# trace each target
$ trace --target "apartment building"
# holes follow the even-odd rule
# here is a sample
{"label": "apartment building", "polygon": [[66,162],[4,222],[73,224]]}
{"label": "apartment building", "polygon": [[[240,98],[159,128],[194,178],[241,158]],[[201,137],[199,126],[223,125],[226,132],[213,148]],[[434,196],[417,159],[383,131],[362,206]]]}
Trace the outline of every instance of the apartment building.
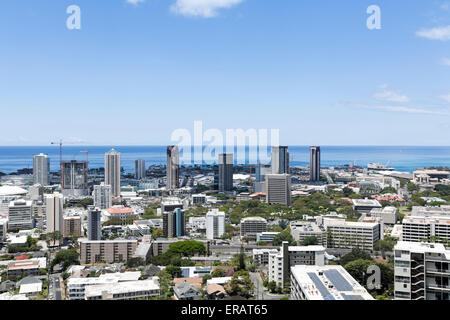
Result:
{"label": "apartment building", "polygon": [[72,237],[70,236],[80,237],[82,236],[81,227],[81,217],[79,216],[67,216],[63,217],[63,237]]}
{"label": "apartment building", "polygon": [[137,246],[137,240],[113,240],[109,241],[105,240],[101,240],[93,241],[86,240],[80,242],[80,260],[81,264],[85,264],[103,262],[111,263],[118,262],[124,262],[133,256]]}
{"label": "apartment building", "polygon": [[446,250],[443,244],[435,243],[423,243],[399,241],[394,248],[394,294],[395,300],[450,300],[450,285],[449,281],[450,275],[450,250]]}
{"label": "apartment building", "polygon": [[381,237],[381,226],[379,222],[351,222],[339,219],[324,219],[324,224],[327,234],[327,248],[348,248],[346,249],[358,248],[364,250],[373,250],[375,244]]}
{"label": "apartment building", "polygon": [[319,266],[301,265],[291,266],[291,274],[290,281],[291,293],[290,300],[374,300],[371,294],[350,275],[342,266],[336,265]]}
{"label": "apartment building", "polygon": [[263,248],[265,249],[253,249],[252,253],[253,259],[255,265],[268,265],[269,263],[269,255],[272,254],[278,254],[280,250],[273,248],[274,249],[267,248]]}
{"label": "apartment building", "polygon": [[241,238],[245,237],[249,239],[256,240],[256,234],[267,231],[267,220],[261,217],[249,217],[247,218],[241,219],[240,226],[240,234]]}
{"label": "apartment building", "polygon": [[326,264],[325,255],[325,248],[322,246],[288,246],[288,242],[283,242],[280,252],[272,253],[269,254],[268,272],[269,281],[274,281],[279,285],[284,287],[289,280],[290,267],[298,265],[315,265],[322,266]]}

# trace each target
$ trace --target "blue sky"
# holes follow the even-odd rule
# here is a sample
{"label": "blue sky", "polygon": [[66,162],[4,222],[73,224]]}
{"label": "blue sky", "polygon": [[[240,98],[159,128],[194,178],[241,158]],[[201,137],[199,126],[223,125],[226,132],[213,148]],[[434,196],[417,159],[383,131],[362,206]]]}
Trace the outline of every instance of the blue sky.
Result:
{"label": "blue sky", "polygon": [[[193,130],[193,120],[202,120],[205,128],[280,129],[280,143],[288,145],[450,145],[450,1],[424,0],[344,0],[69,0],[1,0],[0,5],[0,114],[1,126],[0,145],[46,145],[56,138],[78,144],[150,145],[169,144],[171,133],[178,128]],[[67,7],[73,3],[81,8],[81,30],[66,29]],[[381,30],[368,30],[366,8],[373,3],[381,8]]]}

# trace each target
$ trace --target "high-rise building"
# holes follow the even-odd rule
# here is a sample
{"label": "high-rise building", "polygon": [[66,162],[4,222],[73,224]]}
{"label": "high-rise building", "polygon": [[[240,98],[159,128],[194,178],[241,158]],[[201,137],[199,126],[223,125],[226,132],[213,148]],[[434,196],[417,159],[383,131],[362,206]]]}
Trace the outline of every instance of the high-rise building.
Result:
{"label": "high-rise building", "polygon": [[219,192],[223,192],[232,191],[233,189],[233,154],[219,154]]}
{"label": "high-rise building", "polygon": [[320,168],[321,164],[320,153],[320,147],[316,146],[312,146],[311,148],[310,146],[310,181],[316,182],[320,181]]}
{"label": "high-rise building", "polygon": [[44,188],[42,185],[38,184],[33,184],[35,185],[30,186],[28,190],[28,198],[35,202],[44,200],[43,199],[44,192]]}
{"label": "high-rise building", "polygon": [[64,196],[69,197],[80,197],[88,195],[88,162],[81,162],[73,160],[72,161],[62,162],[62,192]]}
{"label": "high-rise building", "polygon": [[33,228],[34,222],[32,211],[32,201],[28,201],[19,199],[19,200],[11,201],[8,208],[8,228],[13,229],[29,229]]}
{"label": "high-rise building", "polygon": [[137,240],[120,240],[116,239],[114,240],[96,240],[92,241],[88,240],[82,241],[80,243],[80,263],[85,264],[103,262],[111,263],[118,262],[125,262],[132,257],[136,250],[137,246]]}
{"label": "high-rise building", "polygon": [[101,220],[101,210],[98,208],[91,208],[88,213],[88,238],[90,241],[97,240],[101,240],[102,235]]}
{"label": "high-rise building", "polygon": [[163,212],[163,232],[164,238],[177,238],[182,237],[186,235],[186,221],[185,212],[179,208],[178,208],[171,212]]}
{"label": "high-rise building", "polygon": [[62,232],[64,237],[70,237],[74,236],[76,237],[80,237],[82,236],[81,229],[81,216],[76,215],[78,216],[67,216],[63,217],[63,232]]}
{"label": "high-rise building", "polygon": [[167,157],[166,170],[167,182],[166,186],[168,190],[172,190],[178,188],[179,186],[179,150],[178,146],[168,146],[167,149]]}
{"label": "high-rise building", "polygon": [[139,159],[135,160],[135,178],[139,180],[144,179],[146,176],[146,164],[144,159]]}
{"label": "high-rise building", "polygon": [[450,250],[446,250],[445,245],[438,243],[432,243],[410,242],[398,241],[394,248],[394,300],[450,300]]}
{"label": "high-rise building", "polygon": [[290,173],[289,168],[289,156],[288,147],[286,146],[278,146],[276,147],[272,147],[271,157],[272,161],[271,164],[272,170],[272,174],[288,174]]}
{"label": "high-rise building", "polygon": [[112,197],[111,186],[104,183],[99,184],[101,185],[95,185],[94,187],[93,194],[94,206],[99,208],[102,209],[107,209],[112,207]]}
{"label": "high-rise building", "polygon": [[40,184],[44,186],[50,185],[49,184],[49,179],[50,163],[48,155],[42,153],[33,157],[33,175],[34,183],[36,184]]}
{"label": "high-rise building", "polygon": [[46,213],[47,221],[47,233],[59,232],[62,236],[63,230],[63,214],[64,196],[61,194],[56,192],[52,194],[46,195],[45,196]]}
{"label": "high-rise building", "polygon": [[218,210],[220,209],[213,209],[207,213],[206,216],[206,233],[207,239],[219,239],[225,232],[225,213],[221,211]]}
{"label": "high-rise building", "polygon": [[265,193],[266,192],[265,187],[265,178],[266,174],[270,174],[272,173],[272,169],[271,165],[266,165],[259,163],[258,164],[255,170],[255,181],[253,184],[253,192],[261,193]]}
{"label": "high-rise building", "polygon": [[291,203],[291,175],[287,174],[269,174],[265,176],[266,180],[265,184],[266,186],[266,202],[270,204],[283,204],[289,206]]}
{"label": "high-rise building", "polygon": [[105,184],[111,186],[112,197],[120,197],[120,176],[121,172],[120,161],[120,153],[113,149],[105,154]]}

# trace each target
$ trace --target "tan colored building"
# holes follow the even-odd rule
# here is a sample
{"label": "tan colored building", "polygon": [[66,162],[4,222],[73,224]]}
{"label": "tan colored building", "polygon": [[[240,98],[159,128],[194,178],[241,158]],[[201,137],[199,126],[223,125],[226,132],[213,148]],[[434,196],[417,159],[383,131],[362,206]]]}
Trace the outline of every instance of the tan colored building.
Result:
{"label": "tan colored building", "polygon": [[104,262],[110,263],[119,262],[125,262],[132,257],[136,250],[137,244],[137,240],[97,240],[93,241],[80,241],[80,260],[81,264],[97,263]]}
{"label": "tan colored building", "polygon": [[29,275],[39,275],[40,271],[39,265],[39,261],[35,260],[20,260],[18,261],[12,262],[8,265],[7,270],[7,275],[20,275],[24,274]]}
{"label": "tan colored building", "polygon": [[70,236],[80,237],[82,236],[81,229],[81,217],[79,216],[65,216],[67,217],[63,217],[63,236],[66,237],[72,237]]}

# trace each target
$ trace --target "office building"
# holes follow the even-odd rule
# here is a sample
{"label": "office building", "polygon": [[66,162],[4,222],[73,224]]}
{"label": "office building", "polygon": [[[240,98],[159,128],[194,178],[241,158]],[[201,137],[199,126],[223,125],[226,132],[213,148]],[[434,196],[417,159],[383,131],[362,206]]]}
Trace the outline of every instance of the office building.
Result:
{"label": "office building", "polygon": [[225,232],[225,213],[221,211],[218,210],[220,209],[211,209],[206,215],[206,235],[207,239],[219,239]]}
{"label": "office building", "polygon": [[111,192],[113,197],[120,197],[120,184],[121,174],[120,157],[120,153],[119,153],[113,149],[105,154],[105,185],[111,185]]}
{"label": "office building", "polygon": [[352,199],[353,207],[353,209],[357,211],[362,214],[362,213],[366,213],[368,214],[370,213],[372,209],[380,209],[383,207],[382,206],[377,200],[373,199]]}
{"label": "office building", "polygon": [[44,186],[48,186],[49,184],[50,161],[47,154],[40,153],[42,154],[36,155],[33,158],[33,178],[34,184],[40,184]]}
{"label": "office building", "polygon": [[272,174],[288,174],[290,173],[289,164],[289,156],[288,147],[286,146],[279,146],[277,147],[272,147],[271,156],[271,162]]}
{"label": "office building", "polygon": [[158,277],[154,277],[146,280],[130,281],[104,284],[88,286],[85,289],[85,300],[134,300],[149,299],[150,297],[159,296],[160,292],[159,279]]}
{"label": "office building", "polygon": [[180,164],[179,155],[179,150],[178,146],[168,146],[167,149],[167,153],[166,174],[167,178],[166,189],[171,190],[179,188],[179,162]]}
{"label": "office building", "polygon": [[314,222],[300,221],[294,221],[290,223],[290,233],[294,240],[301,244],[307,239],[313,237],[317,239],[317,244],[327,247],[327,233],[325,229]]}
{"label": "office building", "polygon": [[429,240],[432,236],[438,242],[450,240],[450,215],[445,216],[437,215],[423,215],[409,216],[405,217],[402,221],[402,235],[401,240],[411,242],[420,242],[424,240]]}
{"label": "office building", "polygon": [[88,195],[88,162],[81,162],[73,160],[71,161],[62,162],[62,192],[65,197],[84,197]]}
{"label": "office building", "polygon": [[20,200],[16,200],[10,202],[8,209],[8,229],[32,229],[34,226],[34,221],[32,213],[32,201]]}
{"label": "office building", "polygon": [[374,300],[371,294],[348,273],[342,266],[336,265],[317,266],[303,265],[291,266],[291,291],[290,300]]}
{"label": "office building", "polygon": [[253,192],[258,193],[264,193],[266,192],[265,185],[265,176],[272,173],[272,169],[271,165],[264,165],[260,163],[256,166],[255,173],[255,180],[253,184]]}
{"label": "office building", "polygon": [[219,154],[219,173],[218,180],[219,178],[218,184],[219,192],[229,192],[233,190],[233,154]]}
{"label": "office building", "polygon": [[101,216],[101,210],[98,208],[91,208],[88,213],[88,239],[91,241],[97,240],[101,240],[102,238]]}
{"label": "office building", "polygon": [[325,255],[325,247],[316,245],[308,246],[289,246],[287,242],[283,242],[281,248],[280,252],[269,254],[268,273],[268,279],[277,283],[277,285],[284,287],[289,284],[289,279],[290,267],[298,265],[313,265],[322,266],[326,264]]}
{"label": "office building", "polygon": [[311,148],[310,146],[310,181],[315,182],[321,181],[320,180],[320,170],[321,162],[320,147],[316,146],[312,146]]}
{"label": "office building", "polygon": [[324,226],[327,232],[327,248],[345,248],[350,249],[357,248],[364,250],[372,251],[376,242],[381,239],[382,233],[380,222],[352,222],[339,219],[332,219],[324,218],[323,220]]}
{"label": "office building", "polygon": [[241,238],[246,238],[252,240],[256,240],[256,235],[259,233],[268,231],[267,230],[267,220],[261,217],[247,217],[249,218],[245,218],[241,219],[240,226],[240,234]]}
{"label": "office building", "polygon": [[67,216],[63,217],[63,237],[64,237],[68,238],[73,236],[76,237],[80,237],[82,236],[81,227],[81,217],[79,216]]}
{"label": "office building", "polygon": [[177,238],[182,237],[186,235],[186,221],[185,212],[179,208],[178,208],[171,212],[163,212],[163,232],[164,238]]}
{"label": "office building", "polygon": [[265,176],[266,180],[265,184],[266,186],[266,202],[270,204],[283,204],[287,206],[291,205],[291,176],[288,174],[270,174]]}
{"label": "office building", "polygon": [[137,240],[119,240],[97,240],[93,241],[87,240],[80,242],[80,264],[86,264],[103,262],[110,263],[121,262],[125,262],[132,257],[136,249],[137,245]]}
{"label": "office building", "polygon": [[274,239],[279,233],[280,232],[263,232],[256,234],[256,240],[257,242],[261,242],[272,243],[272,242]]}
{"label": "office building", "polygon": [[107,209],[112,207],[112,193],[111,186],[104,183],[99,184],[101,185],[96,185],[94,186],[93,195],[94,206],[99,208],[103,210],[103,209]]}
{"label": "office building", "polygon": [[76,277],[72,276],[68,278],[67,283],[67,300],[85,300],[87,295],[85,295],[87,287],[104,285],[111,284],[117,285],[125,282],[129,282],[138,281],[142,273],[138,271],[125,271],[127,272],[108,273],[102,274],[97,277]]}
{"label": "office building", "polygon": [[135,178],[138,180],[145,179],[146,175],[146,164],[144,159],[139,159],[135,160]]}
{"label": "office building", "polygon": [[380,218],[383,222],[384,224],[389,225],[394,225],[397,223],[398,219],[398,209],[392,206],[388,206],[384,208],[375,208],[370,211],[369,215],[372,217],[376,218]]}
{"label": "office building", "polygon": [[63,214],[64,196],[61,194],[56,192],[52,194],[46,195],[45,196],[46,213],[47,233],[59,232],[62,236],[63,230]]}
{"label": "office building", "polygon": [[437,243],[429,243],[409,242],[399,241],[394,248],[394,296],[395,300],[450,300],[450,251],[445,249],[444,245]]}

